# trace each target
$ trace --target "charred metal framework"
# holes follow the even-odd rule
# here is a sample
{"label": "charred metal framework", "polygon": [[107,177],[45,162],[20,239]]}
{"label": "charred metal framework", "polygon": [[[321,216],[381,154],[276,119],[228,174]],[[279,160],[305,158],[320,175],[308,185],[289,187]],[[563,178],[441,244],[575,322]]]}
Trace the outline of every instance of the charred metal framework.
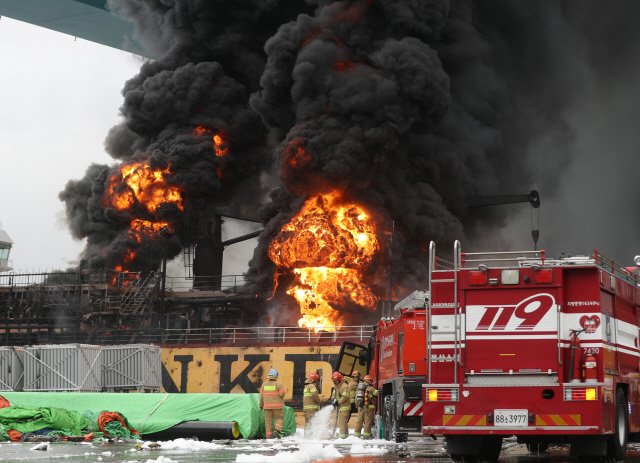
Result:
{"label": "charred metal framework", "polygon": [[[221,342],[223,327],[253,326],[260,323],[261,300],[249,292],[246,277],[237,275],[214,277],[221,285],[220,291],[189,291],[190,282],[180,278],[167,278],[165,293],[161,292],[162,273],[122,272],[105,269],[85,269],[50,273],[0,273],[0,345],[30,345],[41,343],[129,344],[142,342],[146,343],[181,344],[187,342],[188,330],[210,330],[206,342]],[[192,336],[193,343],[199,341]]]}

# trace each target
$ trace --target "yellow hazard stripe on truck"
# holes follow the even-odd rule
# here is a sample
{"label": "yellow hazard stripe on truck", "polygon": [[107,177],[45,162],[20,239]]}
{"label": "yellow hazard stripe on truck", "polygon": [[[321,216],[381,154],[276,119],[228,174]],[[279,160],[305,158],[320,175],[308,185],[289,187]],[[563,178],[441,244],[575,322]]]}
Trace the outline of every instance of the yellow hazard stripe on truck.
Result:
{"label": "yellow hazard stripe on truck", "polygon": [[535,424],[538,426],[576,426],[581,424],[581,415],[564,415],[536,415],[536,419]]}
{"label": "yellow hazard stripe on truck", "polygon": [[443,415],[443,425],[454,426],[486,426],[486,415]]}

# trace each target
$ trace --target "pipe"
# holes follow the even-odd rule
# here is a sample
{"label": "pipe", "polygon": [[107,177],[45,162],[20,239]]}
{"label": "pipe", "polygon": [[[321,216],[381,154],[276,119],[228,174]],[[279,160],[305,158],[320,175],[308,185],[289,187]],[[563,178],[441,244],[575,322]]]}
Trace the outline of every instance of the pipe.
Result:
{"label": "pipe", "polygon": [[240,431],[237,421],[221,422],[193,421],[187,421],[161,431],[143,435],[144,440],[171,440],[179,438],[183,438],[196,437],[200,440],[227,439],[236,439],[240,437]]}
{"label": "pipe", "polygon": [[259,230],[259,231],[252,232],[235,238],[224,241],[221,243],[223,247],[250,239],[254,238],[258,236],[259,236],[262,231],[263,230]]}

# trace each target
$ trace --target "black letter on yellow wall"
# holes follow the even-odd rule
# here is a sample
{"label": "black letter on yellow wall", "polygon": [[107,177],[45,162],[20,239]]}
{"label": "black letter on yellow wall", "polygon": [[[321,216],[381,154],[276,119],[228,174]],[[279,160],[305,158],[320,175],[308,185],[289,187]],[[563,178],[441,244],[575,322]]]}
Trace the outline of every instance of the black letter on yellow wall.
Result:
{"label": "black letter on yellow wall", "polygon": [[[303,391],[306,377],[306,363],[310,361],[321,361],[328,362],[331,366],[337,358],[337,354],[285,354],[285,361],[290,361],[294,364],[292,383],[293,387],[292,394],[292,401],[290,405],[295,408],[302,408]],[[323,371],[324,375],[331,375],[330,369],[329,372]]]}
{"label": "black letter on yellow wall", "polygon": [[180,362],[182,366],[181,373],[181,380],[180,393],[187,393],[188,373],[188,364],[193,361],[193,355],[174,355],[174,361]]}
{"label": "black letter on yellow wall", "polygon": [[239,359],[237,355],[215,355],[214,360],[220,362],[220,393],[230,393],[236,385],[240,385],[245,393],[257,393],[259,392],[255,385],[249,379],[248,374],[261,362],[270,360],[270,355],[266,354],[246,354],[243,359],[250,363],[232,382],[231,377],[231,364]]}

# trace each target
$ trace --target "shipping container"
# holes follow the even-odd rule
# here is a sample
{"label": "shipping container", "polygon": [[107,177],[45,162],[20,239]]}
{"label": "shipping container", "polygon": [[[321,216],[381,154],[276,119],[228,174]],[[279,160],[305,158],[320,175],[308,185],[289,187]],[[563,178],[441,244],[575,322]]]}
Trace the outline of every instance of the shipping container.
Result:
{"label": "shipping container", "polygon": [[24,348],[24,392],[46,392],[62,391],[85,392],[100,392],[102,388],[101,379],[101,346],[78,344],[68,344],[66,345],[52,345],[30,346]]}
{"label": "shipping container", "polygon": [[108,392],[115,392],[119,390],[130,390],[134,389],[140,392],[147,390],[158,392],[162,385],[161,362],[161,348],[153,345],[136,344],[132,345],[104,346],[102,353],[103,357],[102,364],[102,387]]}
{"label": "shipping container", "polygon": [[17,348],[6,346],[0,348],[0,391],[22,391],[24,383],[24,368],[23,364],[24,360],[24,350],[21,348]]}

